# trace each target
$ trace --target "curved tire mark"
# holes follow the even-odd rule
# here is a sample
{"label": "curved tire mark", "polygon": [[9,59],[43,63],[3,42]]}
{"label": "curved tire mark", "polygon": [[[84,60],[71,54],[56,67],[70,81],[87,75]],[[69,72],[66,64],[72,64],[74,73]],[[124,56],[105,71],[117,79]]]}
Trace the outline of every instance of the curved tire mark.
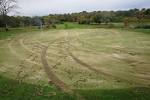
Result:
{"label": "curved tire mark", "polygon": [[[92,71],[97,72],[95,73],[100,74],[112,77],[113,78],[118,80],[119,78],[119,81],[123,81],[131,84],[144,85],[138,82],[131,81],[125,78],[122,78],[118,76],[116,76],[108,72],[98,69],[93,68],[92,66],[84,62],[78,58],[74,55],[73,54],[70,50],[71,49],[65,49],[69,52],[68,53],[73,59],[75,61],[79,64],[87,68]],[[68,38],[68,36],[69,38],[68,33],[66,39],[68,43],[66,44],[68,44],[68,48],[71,47],[70,42]],[[78,37],[78,36],[77,35],[77,37]]]}
{"label": "curved tire mark", "polygon": [[[53,83],[54,83],[57,88],[67,93],[76,95],[77,99],[78,100],[85,100],[81,95],[71,89],[70,86],[69,86],[58,78],[53,72],[52,69],[53,66],[50,67],[48,64],[46,57],[46,54],[48,47],[47,45],[43,50],[41,54],[41,60],[46,73],[48,77],[52,82]],[[59,62],[57,62],[54,66],[58,64],[59,63],[61,63],[61,61]],[[52,42],[58,41],[56,40]]]}
{"label": "curved tire mark", "polygon": [[45,48],[44,46],[44,50],[43,48],[41,55],[41,60],[46,73],[48,77],[56,86],[58,88],[65,92],[71,92],[70,88],[68,87],[70,86],[68,86],[62,81],[53,73],[52,69],[48,64],[46,57],[46,54],[48,47],[47,45]]}
{"label": "curved tire mark", "polygon": [[30,63],[38,65],[42,65],[40,63],[36,63],[36,62],[29,60],[31,59],[26,59],[20,55],[13,49],[12,44],[12,42],[15,40],[12,40],[8,45],[8,47],[11,53],[15,55],[17,57],[22,60],[24,60]]}

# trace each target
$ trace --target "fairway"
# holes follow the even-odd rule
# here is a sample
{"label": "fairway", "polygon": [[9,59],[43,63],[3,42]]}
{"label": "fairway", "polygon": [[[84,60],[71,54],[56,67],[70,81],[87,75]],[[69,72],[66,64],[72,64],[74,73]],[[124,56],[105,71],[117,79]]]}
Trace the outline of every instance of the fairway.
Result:
{"label": "fairway", "polygon": [[[43,98],[47,100],[50,96],[51,99],[54,95],[55,100],[73,100],[77,98],[85,100],[129,100],[150,100],[150,38],[149,34],[118,29],[102,29],[64,29],[56,30],[54,29],[46,31],[26,33],[21,34],[12,36],[5,39],[0,40],[0,75],[11,80],[15,80],[20,84],[25,84],[46,87],[51,88],[39,93],[42,95],[50,93],[52,94]],[[55,96],[63,95],[59,93],[71,95],[76,97],[71,97],[68,99],[59,98],[55,98]],[[31,94],[35,94],[31,92],[27,91]],[[11,95],[5,95],[9,97]],[[23,91],[21,95],[23,95]]]}

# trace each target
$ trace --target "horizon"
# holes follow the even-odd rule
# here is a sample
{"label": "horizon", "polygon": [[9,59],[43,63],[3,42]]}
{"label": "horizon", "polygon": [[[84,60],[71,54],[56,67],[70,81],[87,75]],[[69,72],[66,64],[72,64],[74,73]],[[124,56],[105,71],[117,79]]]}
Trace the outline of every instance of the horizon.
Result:
{"label": "horizon", "polygon": [[100,0],[102,1],[96,0],[78,0],[74,0],[70,1],[66,0],[37,0],[39,1],[34,0],[30,0],[30,2],[25,0],[19,0],[17,4],[19,5],[20,9],[17,9],[18,12],[22,12],[20,13],[11,13],[8,15],[15,16],[43,16],[51,14],[61,14],[76,13],[84,11],[90,12],[97,11],[116,11],[121,10],[121,11],[137,8],[137,9],[148,8],[150,7],[150,1],[148,0],[138,0],[140,1],[134,0],[128,0],[124,1],[118,0]]}
{"label": "horizon", "polygon": [[[20,16],[33,17],[37,17],[35,16],[39,17],[51,15],[61,15],[68,14],[79,13],[83,12],[85,11],[80,11],[78,12],[63,13],[50,13],[43,15],[13,15],[9,14],[9,16]],[[120,9],[116,10],[100,10],[90,11],[86,11],[84,12],[90,13],[92,12],[96,12],[101,11],[99,12],[103,12],[107,11],[105,12],[115,11],[113,12],[120,11],[128,11],[134,9],[140,9],[138,10],[146,9],[150,9],[150,7],[148,8],[134,8],[126,9],[118,10]]]}

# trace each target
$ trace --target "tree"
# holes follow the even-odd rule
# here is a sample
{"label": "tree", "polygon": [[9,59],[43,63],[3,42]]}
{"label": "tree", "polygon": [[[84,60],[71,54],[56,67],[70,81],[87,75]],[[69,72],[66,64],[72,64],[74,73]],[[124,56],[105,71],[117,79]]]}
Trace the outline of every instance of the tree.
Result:
{"label": "tree", "polygon": [[124,26],[127,27],[129,26],[129,18],[125,18],[124,21]]}
{"label": "tree", "polygon": [[101,14],[95,14],[97,15],[93,16],[93,21],[96,23],[101,24],[102,18]]}
{"label": "tree", "polygon": [[141,9],[143,10],[140,10],[136,12],[136,16],[138,20],[139,24],[140,22],[141,24],[144,17],[144,13],[145,9]]}
{"label": "tree", "polygon": [[103,11],[102,13],[103,17],[102,15],[102,20],[106,25],[110,22],[111,22],[112,19],[114,15],[113,12]]}
{"label": "tree", "polygon": [[8,13],[9,13],[15,9],[16,7],[17,9],[17,1],[15,0],[0,0],[0,15],[2,15],[5,26],[5,30],[8,31],[7,18]]}
{"label": "tree", "polygon": [[147,10],[144,12],[145,15],[149,15],[150,17],[150,8],[149,9],[145,9]]}

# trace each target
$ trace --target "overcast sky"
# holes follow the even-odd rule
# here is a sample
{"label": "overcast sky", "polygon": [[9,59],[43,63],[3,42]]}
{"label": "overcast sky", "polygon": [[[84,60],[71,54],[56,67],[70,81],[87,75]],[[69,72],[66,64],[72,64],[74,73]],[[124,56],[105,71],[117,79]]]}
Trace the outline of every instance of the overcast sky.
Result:
{"label": "overcast sky", "polygon": [[90,11],[107,10],[126,10],[132,8],[150,8],[150,0],[18,0],[18,4],[20,8],[18,11],[21,13],[18,15],[33,16],[38,16],[47,15],[51,13],[52,14],[64,13],[68,13],[84,11]]}

